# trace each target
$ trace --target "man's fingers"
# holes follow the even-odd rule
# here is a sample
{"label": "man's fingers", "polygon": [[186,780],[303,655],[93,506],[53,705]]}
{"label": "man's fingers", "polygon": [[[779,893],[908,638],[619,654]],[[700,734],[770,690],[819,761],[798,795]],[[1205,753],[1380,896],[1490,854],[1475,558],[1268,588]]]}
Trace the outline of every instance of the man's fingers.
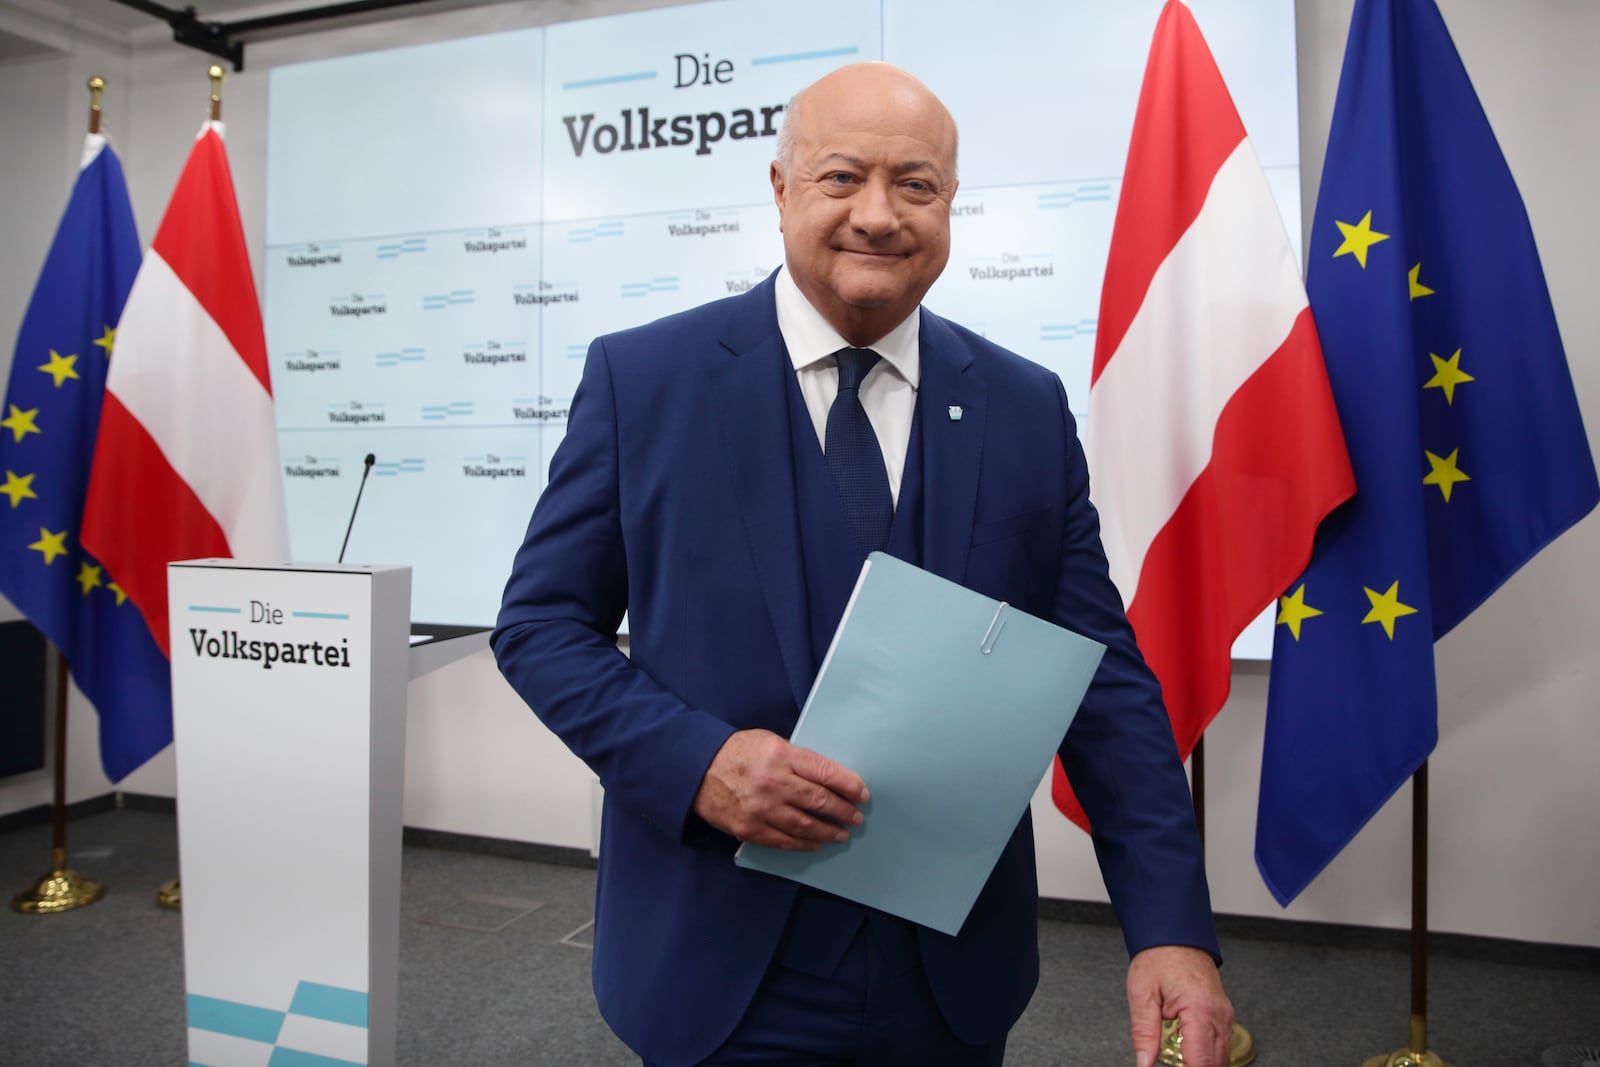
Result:
{"label": "man's fingers", "polygon": [[763,816],[770,827],[779,833],[794,839],[793,843],[780,844],[776,847],[815,849],[824,843],[841,843],[848,840],[848,827],[860,824],[863,817],[855,806],[822,785],[794,776],[783,792],[788,802],[775,804],[765,810]]}
{"label": "man's fingers", "polygon": [[1225,1067],[1228,1061],[1228,1043],[1231,1039],[1232,1010],[1211,957],[1205,951],[1188,946],[1170,945],[1143,949],[1130,962],[1127,986],[1136,1067],[1152,1067],[1159,1052],[1159,1038],[1162,1017],[1177,1018],[1181,1027],[1184,1062],[1195,1067]]}
{"label": "man's fingers", "polygon": [[848,840],[848,832],[837,823],[792,806],[767,809],[761,818],[753,819],[736,834],[740,839],[775,848],[789,850],[812,851],[827,843],[841,843]]}
{"label": "man's fingers", "polygon": [[790,808],[774,813],[766,828],[776,839],[772,843],[755,836],[748,839],[776,847],[794,850],[813,850],[826,843],[841,843],[848,840],[849,832],[832,822],[812,816],[797,809]]}
{"label": "man's fingers", "polygon": [[1183,1039],[1182,1045],[1186,1067],[1227,1067],[1229,1060],[1232,1027],[1230,1018],[1225,1024],[1212,1013],[1187,1009],[1179,1012],[1179,1024]]}
{"label": "man's fingers", "polygon": [[819,818],[838,826],[847,826],[859,825],[864,817],[858,808],[843,797],[822,785],[796,778],[797,795],[791,798],[790,804],[802,814]]}
{"label": "man's fingers", "polygon": [[771,848],[789,851],[814,851],[820,848],[824,841],[794,834],[766,824],[751,824],[745,832],[735,834],[740,840]]}
{"label": "man's fingers", "polygon": [[863,803],[871,798],[866,785],[858,775],[828,758],[808,749],[789,745],[793,769],[800,777],[819,784],[831,792],[854,803]]}
{"label": "man's fingers", "polygon": [[1131,1031],[1136,1067],[1153,1067],[1158,1056],[1161,1027],[1160,1011],[1156,1003],[1152,1000],[1137,1004],[1130,1002],[1131,1016]]}
{"label": "man's fingers", "polygon": [[863,819],[852,800],[865,800],[866,788],[857,775],[815,752],[795,746],[769,731],[751,730],[734,733],[714,757],[695,800],[695,811],[710,824],[742,840],[776,848],[810,850],[849,838],[845,827],[858,825]]}

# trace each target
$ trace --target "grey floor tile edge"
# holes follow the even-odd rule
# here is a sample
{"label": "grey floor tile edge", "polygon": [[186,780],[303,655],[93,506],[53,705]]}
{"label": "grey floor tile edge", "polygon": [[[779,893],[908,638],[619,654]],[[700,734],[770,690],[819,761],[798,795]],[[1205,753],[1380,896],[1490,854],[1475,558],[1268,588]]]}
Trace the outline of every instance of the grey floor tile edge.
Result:
{"label": "grey floor tile edge", "polygon": [[403,845],[410,846],[479,854],[551,865],[595,870],[597,863],[586,849],[540,844],[436,830],[406,827],[403,832]]}

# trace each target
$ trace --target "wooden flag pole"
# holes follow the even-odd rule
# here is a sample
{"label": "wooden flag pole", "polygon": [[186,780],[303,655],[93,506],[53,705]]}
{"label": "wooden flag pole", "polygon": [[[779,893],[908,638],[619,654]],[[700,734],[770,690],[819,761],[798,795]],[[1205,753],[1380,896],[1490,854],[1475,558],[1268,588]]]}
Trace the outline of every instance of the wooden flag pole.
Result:
{"label": "wooden flag pole", "polygon": [[1428,763],[1424,761],[1413,776],[1412,922],[1410,934],[1411,1004],[1409,1045],[1386,1056],[1376,1056],[1364,1062],[1363,1067],[1451,1067],[1428,1049],[1426,1016],[1428,955],[1427,945],[1428,847]]}
{"label": "wooden flag pole", "polygon": [[222,66],[212,65],[207,72],[212,84],[210,108],[210,121],[216,122],[221,121],[221,104],[220,95],[221,85],[224,78],[224,72]]}
{"label": "wooden flag pole", "polygon": [[88,133],[92,135],[100,133],[101,117],[101,97],[106,84],[103,78],[96,76],[90,78],[87,85],[91,93],[91,100]]}

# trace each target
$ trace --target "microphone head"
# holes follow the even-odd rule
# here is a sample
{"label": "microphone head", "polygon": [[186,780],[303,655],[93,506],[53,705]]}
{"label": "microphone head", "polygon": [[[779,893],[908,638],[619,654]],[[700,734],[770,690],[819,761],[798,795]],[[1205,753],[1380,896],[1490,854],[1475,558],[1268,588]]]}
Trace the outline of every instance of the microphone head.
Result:
{"label": "microphone head", "polygon": [[369,468],[375,464],[375,455],[372,453],[368,453],[365,457],[364,462],[365,466]]}

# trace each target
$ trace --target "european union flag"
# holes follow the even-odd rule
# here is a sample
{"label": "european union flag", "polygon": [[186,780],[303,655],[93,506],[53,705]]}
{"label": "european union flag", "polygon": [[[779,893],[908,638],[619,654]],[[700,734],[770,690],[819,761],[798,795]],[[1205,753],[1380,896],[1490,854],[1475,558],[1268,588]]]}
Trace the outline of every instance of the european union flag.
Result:
{"label": "european union flag", "polygon": [[1427,758],[1438,737],[1433,645],[1532,556],[1596,505],[1600,488],[1522,199],[1433,0],[1358,0],[1352,21],[1311,237],[1307,285],[1356,478],[1357,496],[1322,523],[1306,573],[1279,602],[1257,823],[1256,858],[1269,890],[1285,905],[1301,892]]}
{"label": "european union flag", "polygon": [[99,713],[102,763],[108,778],[118,781],[172,741],[169,667],[137,609],[100,564],[80,547],[78,536],[115,327],[140,262],[140,248],[120,163],[102,136],[90,134],[83,164],[22,323],[0,420],[0,474],[0,590],[53,642],[69,662],[72,676]]}

